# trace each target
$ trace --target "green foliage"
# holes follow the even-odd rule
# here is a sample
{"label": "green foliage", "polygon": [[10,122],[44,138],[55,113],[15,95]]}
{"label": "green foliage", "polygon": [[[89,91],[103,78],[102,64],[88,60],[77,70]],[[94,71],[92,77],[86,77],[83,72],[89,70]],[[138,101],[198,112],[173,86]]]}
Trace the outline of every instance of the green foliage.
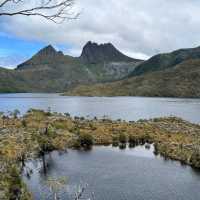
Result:
{"label": "green foliage", "polygon": [[199,167],[200,165],[200,152],[199,151],[195,151],[192,155],[190,159],[190,161],[191,165],[195,167]]}
{"label": "green foliage", "polygon": [[51,107],[48,107],[47,110],[46,114],[47,116],[51,116],[52,115],[51,111]]}
{"label": "green foliage", "polygon": [[53,126],[57,129],[67,129],[68,127],[67,122],[63,120],[56,120],[53,124]]}
{"label": "green foliage", "polygon": [[22,120],[22,125],[23,127],[27,127],[27,124],[25,119]]}
{"label": "green foliage", "polygon": [[83,147],[89,147],[93,145],[93,138],[91,134],[85,133],[81,133],[79,137],[80,145]]}
{"label": "green foliage", "polygon": [[43,132],[39,133],[37,136],[37,141],[39,145],[39,149],[40,148],[39,154],[43,155],[47,152],[52,151],[54,148],[55,150],[55,148],[52,143],[53,138],[54,140],[55,134],[52,128],[47,126],[46,126]]}
{"label": "green foliage", "polygon": [[135,136],[131,135],[129,135],[128,141],[130,144],[134,144],[136,141],[136,140]]}
{"label": "green foliage", "polygon": [[118,135],[114,135],[112,138],[112,142],[113,146],[118,146],[119,144],[119,136]]}
{"label": "green foliage", "polygon": [[7,194],[8,198],[9,199],[11,200],[20,199],[21,193],[22,183],[21,178],[19,174],[19,171],[16,166],[12,165],[14,166],[12,166],[8,169],[9,173],[9,185],[10,183],[9,189],[9,193]]}
{"label": "green foliage", "polygon": [[126,134],[122,133],[120,133],[119,138],[119,142],[122,143],[126,143],[127,141],[127,139]]}

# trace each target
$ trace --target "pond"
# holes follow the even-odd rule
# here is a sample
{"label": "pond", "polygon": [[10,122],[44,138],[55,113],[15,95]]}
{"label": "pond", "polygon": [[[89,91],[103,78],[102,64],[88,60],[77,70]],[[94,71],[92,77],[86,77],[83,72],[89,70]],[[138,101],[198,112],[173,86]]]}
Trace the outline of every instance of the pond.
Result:
{"label": "pond", "polygon": [[10,111],[17,109],[23,114],[30,108],[34,108],[46,110],[50,107],[52,111],[63,113],[69,112],[72,116],[97,117],[101,118],[105,115],[113,119],[121,119],[129,121],[135,121],[141,119],[146,119],[173,115],[190,121],[196,123],[200,123],[200,99],[192,99],[170,98],[159,98],[137,97],[73,97],[61,96],[58,94],[34,94],[29,93],[25,94],[0,94],[0,110],[5,112]]}
{"label": "pond", "polygon": [[132,199],[137,200],[166,200],[170,199],[177,200],[196,200],[200,199],[200,194],[199,190],[200,186],[200,173],[188,166],[183,166],[178,162],[164,159],[153,154],[153,146],[149,149],[147,149],[143,146],[139,146],[131,149],[127,148],[123,150],[109,146],[108,147],[96,146],[90,151],[86,151],[70,150],[66,153],[60,153],[56,151],[46,156],[49,167],[46,174],[42,173],[41,160],[29,161],[26,165],[32,169],[33,169],[33,173],[29,179],[24,175],[23,179],[36,200],[47,199],[52,199],[51,193],[46,185],[46,181],[49,177],[54,178],[67,177],[68,182],[66,186],[60,191],[59,196],[61,200],[68,200],[74,199],[74,194],[77,189],[78,185],[88,185],[83,195],[83,199],[108,200],[128,200]]}

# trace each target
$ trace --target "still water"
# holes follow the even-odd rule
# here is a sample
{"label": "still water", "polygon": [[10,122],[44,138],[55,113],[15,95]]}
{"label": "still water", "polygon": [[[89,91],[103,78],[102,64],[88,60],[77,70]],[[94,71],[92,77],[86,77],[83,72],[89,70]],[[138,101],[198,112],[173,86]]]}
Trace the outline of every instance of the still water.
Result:
{"label": "still water", "polygon": [[29,180],[25,175],[24,180],[36,200],[47,199],[52,199],[52,195],[46,184],[47,178],[59,178],[67,177],[68,183],[59,193],[60,200],[72,200],[79,184],[83,185],[88,184],[88,185],[81,199],[86,199],[94,197],[95,200],[178,200],[200,200],[200,194],[199,190],[200,186],[200,173],[188,166],[182,166],[179,162],[167,160],[167,161],[160,157],[156,157],[153,153],[153,145],[149,151],[142,146],[140,146],[133,149],[119,150],[121,149],[110,147],[95,147],[90,151],[82,151],[70,150],[66,153],[61,154],[55,151],[46,157],[49,164],[49,168],[46,175],[42,172],[41,161],[37,160],[28,162],[26,165],[34,171]]}
{"label": "still water", "polygon": [[[92,151],[81,151],[69,150],[68,153],[61,154],[56,151],[47,156],[49,167],[47,174],[42,173],[41,161],[37,160],[28,162],[26,165],[34,171],[29,180],[25,175],[23,178],[36,200],[49,199],[53,199],[46,184],[46,180],[50,177],[56,178],[63,177],[67,177],[68,182],[67,186],[62,189],[59,195],[62,200],[69,200],[74,199],[73,196],[79,184],[89,184],[84,193],[84,199],[91,198],[94,194],[96,200],[171,200],[200,200],[200,173],[187,166],[181,166],[179,162],[166,161],[159,157],[155,157],[153,153],[153,149],[147,150],[141,146],[133,149],[119,150],[118,148],[106,147],[94,147]],[[90,118],[96,116],[100,118],[106,116],[115,119],[131,120],[146,119],[157,117],[170,116],[177,116],[195,123],[200,123],[200,99],[159,98],[131,97],[115,97],[111,98],[103,97],[65,97],[58,94],[0,94],[0,110],[5,112],[17,109],[23,114],[31,108],[47,110],[49,106],[52,111],[64,113],[67,112],[74,116],[82,116]]]}
{"label": "still water", "polygon": [[34,108],[46,110],[50,107],[52,111],[59,112],[63,113],[68,112],[73,116],[95,117],[93,116],[102,117],[105,115],[113,119],[118,119],[129,120],[134,121],[140,119],[146,119],[165,116],[171,116],[169,115],[177,116],[195,123],[200,123],[200,99],[191,99],[169,98],[157,98],[135,97],[71,97],[61,96],[58,94],[33,94],[29,93],[27,94],[0,94],[0,110],[5,112],[10,111],[17,109],[23,114],[30,108]]}

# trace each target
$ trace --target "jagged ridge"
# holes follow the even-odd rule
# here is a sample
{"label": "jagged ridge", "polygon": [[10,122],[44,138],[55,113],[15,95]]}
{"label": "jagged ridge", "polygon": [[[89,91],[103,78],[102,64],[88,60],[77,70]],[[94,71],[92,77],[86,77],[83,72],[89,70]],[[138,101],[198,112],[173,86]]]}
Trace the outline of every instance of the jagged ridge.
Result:
{"label": "jagged ridge", "polygon": [[86,63],[94,63],[113,62],[135,62],[139,61],[139,60],[131,58],[125,55],[119,51],[110,43],[102,44],[98,45],[97,43],[92,43],[90,40],[83,48],[83,50],[80,57],[81,60]]}
{"label": "jagged ridge", "polygon": [[[14,70],[3,72],[5,71],[0,70],[0,91],[7,92],[5,91],[15,92],[13,91],[30,92],[63,92],[76,85],[81,84],[103,82],[108,82],[121,79],[129,74],[141,61],[134,59],[129,58],[121,54],[113,45],[109,44],[97,45],[93,45],[96,43],[91,43],[92,45],[97,46],[98,51],[93,51],[92,58],[94,58],[96,63],[84,62],[81,57],[73,57],[65,55],[61,52],[56,50],[50,45],[44,48],[37,53],[30,59],[20,65]],[[105,50],[110,53],[104,60],[105,54],[103,57],[101,53]],[[90,50],[91,46],[89,41],[84,47]],[[117,61],[116,56],[119,55],[120,62]],[[85,49],[83,51],[83,56],[85,53]],[[101,50],[99,52],[99,45]],[[100,59],[96,60],[99,56]]]}

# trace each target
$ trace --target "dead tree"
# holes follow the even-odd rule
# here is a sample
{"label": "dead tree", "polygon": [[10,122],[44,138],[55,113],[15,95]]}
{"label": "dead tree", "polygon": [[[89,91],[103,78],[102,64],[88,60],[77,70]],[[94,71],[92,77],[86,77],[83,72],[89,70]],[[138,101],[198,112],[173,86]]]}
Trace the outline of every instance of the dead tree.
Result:
{"label": "dead tree", "polygon": [[73,9],[75,0],[0,0],[0,16],[15,16],[19,15],[24,16],[38,16],[54,22],[56,23],[60,23],[67,19],[75,19],[78,17],[79,13],[73,12]]}

